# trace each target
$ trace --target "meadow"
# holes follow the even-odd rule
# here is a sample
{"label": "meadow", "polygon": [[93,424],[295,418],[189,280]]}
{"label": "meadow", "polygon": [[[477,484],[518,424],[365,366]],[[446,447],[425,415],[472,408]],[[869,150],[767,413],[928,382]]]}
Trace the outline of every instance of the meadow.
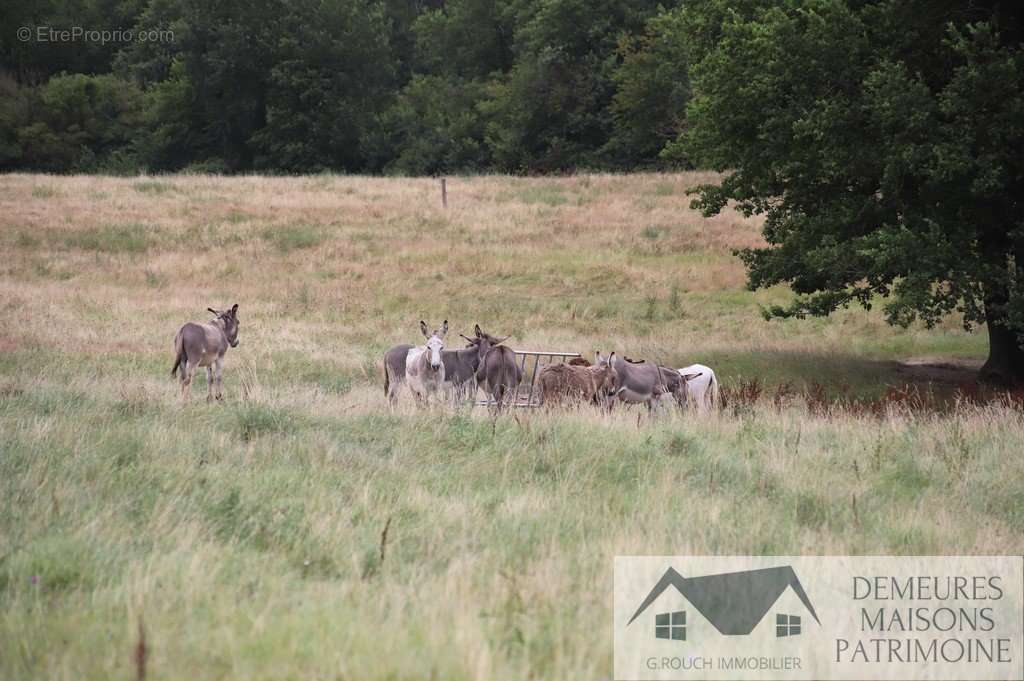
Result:
{"label": "meadow", "polygon": [[[706,220],[690,208],[685,189],[716,178],[707,173],[448,178],[448,208],[442,207],[438,182],[430,178],[157,176],[126,178],[13,174],[0,177],[0,679],[128,679],[145,667],[146,679],[566,679],[611,677],[611,565],[615,554],[1019,554],[1024,552],[1024,412],[1011,400],[958,400],[954,394],[984,357],[986,337],[950,318],[934,329],[888,327],[879,311],[845,310],[828,319],[763,321],[758,306],[789,300],[785,287],[750,293],[733,249],[760,244],[759,222],[733,213]],[[433,328],[447,318],[452,345],[476,323],[520,349],[623,353],[675,366],[700,362],[714,367],[731,403],[709,416],[620,409],[608,417],[586,409],[490,416],[480,409],[414,409],[406,392],[396,412],[386,409],[380,357],[393,343],[418,341],[421,318]],[[176,328],[238,302],[241,345],[226,354],[223,403],[207,404],[201,372],[186,406],[169,374]],[[895,400],[872,411],[827,406],[831,399],[866,400],[907,390],[944,399],[944,409],[915,409]]]}

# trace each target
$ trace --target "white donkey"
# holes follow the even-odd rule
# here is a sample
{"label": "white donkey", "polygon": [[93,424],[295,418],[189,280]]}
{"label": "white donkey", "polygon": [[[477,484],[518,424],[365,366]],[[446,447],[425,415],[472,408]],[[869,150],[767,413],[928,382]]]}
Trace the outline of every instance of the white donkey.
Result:
{"label": "white donkey", "polygon": [[442,328],[429,333],[425,322],[420,322],[421,331],[427,339],[426,345],[410,349],[406,357],[406,379],[413,394],[421,405],[428,402],[431,395],[440,394],[445,382],[445,368],[442,356],[444,345],[444,338],[448,330],[448,321],[444,320]]}
{"label": "white donkey", "polygon": [[719,385],[714,372],[711,368],[700,364],[695,364],[678,369],[678,373],[683,376],[697,374],[698,376],[686,382],[685,386],[687,395],[687,401],[695,406],[698,412],[705,413],[719,405]]}

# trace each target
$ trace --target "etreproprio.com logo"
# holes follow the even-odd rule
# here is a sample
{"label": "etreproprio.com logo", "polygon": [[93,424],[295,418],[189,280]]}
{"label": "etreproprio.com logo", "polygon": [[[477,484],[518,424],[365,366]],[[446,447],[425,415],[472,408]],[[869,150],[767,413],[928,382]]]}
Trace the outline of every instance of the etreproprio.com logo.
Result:
{"label": "etreproprio.com logo", "polygon": [[95,29],[79,26],[61,28],[49,26],[22,26],[17,29],[16,34],[19,41],[46,44],[77,43],[87,43],[104,45],[110,43],[174,42],[175,37],[172,29],[135,29],[113,28]]}

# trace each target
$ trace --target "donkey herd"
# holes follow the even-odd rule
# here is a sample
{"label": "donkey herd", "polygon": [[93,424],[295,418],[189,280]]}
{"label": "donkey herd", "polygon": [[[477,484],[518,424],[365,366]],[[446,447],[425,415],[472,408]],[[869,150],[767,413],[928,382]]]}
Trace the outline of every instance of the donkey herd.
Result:
{"label": "donkey herd", "polygon": [[[452,400],[456,403],[474,399],[481,388],[497,412],[515,402],[523,379],[523,371],[514,351],[504,344],[508,337],[497,338],[475,325],[473,338],[460,334],[467,346],[456,350],[444,349],[449,326],[446,319],[440,328],[431,331],[425,322],[420,321],[420,330],[426,340],[424,345],[401,344],[393,347],[384,354],[384,392],[390,406],[396,406],[400,387],[406,384],[419,404],[426,407],[432,399]],[[545,365],[536,376],[541,405],[589,404],[609,411],[616,402],[646,405],[650,411],[663,399],[671,396],[680,407],[691,405],[704,412],[718,404],[718,382],[711,368],[699,364],[677,369],[618,356],[614,351],[605,358],[598,350],[593,364],[578,356],[569,362]],[[174,339],[175,359],[170,375],[180,374],[182,399],[187,401],[193,376],[199,367],[207,368],[208,400],[222,398],[221,379],[224,356],[228,348],[238,346],[238,304],[225,311],[208,308],[214,319],[205,323],[190,322],[180,328]]]}
{"label": "donkey herd", "polygon": [[[399,387],[406,383],[419,404],[427,404],[433,396],[450,396],[457,401],[475,397],[477,388],[481,388],[498,412],[516,398],[523,378],[522,367],[512,349],[504,345],[508,337],[497,338],[475,325],[473,338],[459,334],[468,344],[459,350],[444,350],[444,339],[448,331],[448,323],[446,319],[440,328],[430,332],[427,323],[420,321],[420,331],[426,339],[425,345],[400,344],[387,351],[384,358],[384,390],[390,405],[396,404]],[[665,396],[672,396],[680,407],[692,404],[703,411],[717,404],[718,383],[713,371],[702,364],[676,369],[620,357],[614,352],[606,357],[596,351],[594,364],[580,357],[566,363],[550,364],[540,369],[537,378],[541,405],[590,404],[610,410],[616,402],[647,405],[650,410]]]}

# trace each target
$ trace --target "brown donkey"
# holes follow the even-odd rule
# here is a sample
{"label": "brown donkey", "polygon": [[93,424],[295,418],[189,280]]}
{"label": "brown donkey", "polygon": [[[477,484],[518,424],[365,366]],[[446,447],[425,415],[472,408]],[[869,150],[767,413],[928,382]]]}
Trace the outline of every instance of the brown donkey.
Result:
{"label": "brown donkey", "polygon": [[477,323],[474,328],[479,345],[480,362],[476,374],[477,383],[495,403],[496,412],[500,412],[507,401],[514,403],[522,377],[522,372],[517,363],[515,353],[512,349],[499,344],[508,338],[497,339],[481,330]]}
{"label": "brown donkey", "polygon": [[574,405],[590,403],[606,408],[608,401],[608,395],[614,395],[618,387],[618,378],[616,370],[607,363],[596,366],[585,366],[571,363],[565,364],[552,364],[544,367],[538,376],[541,392],[541,405],[550,406],[567,402]]}
{"label": "brown donkey", "polygon": [[221,312],[208,307],[208,311],[216,316],[211,322],[203,323],[189,322],[182,326],[175,336],[175,361],[171,371],[171,376],[180,371],[182,399],[187,402],[190,392],[190,386],[196,370],[200,366],[207,367],[208,401],[214,398],[214,383],[216,387],[216,399],[222,399],[222,373],[223,359],[228,347],[237,347],[239,343],[238,338],[239,322],[237,316],[238,304],[234,304],[228,311]]}

